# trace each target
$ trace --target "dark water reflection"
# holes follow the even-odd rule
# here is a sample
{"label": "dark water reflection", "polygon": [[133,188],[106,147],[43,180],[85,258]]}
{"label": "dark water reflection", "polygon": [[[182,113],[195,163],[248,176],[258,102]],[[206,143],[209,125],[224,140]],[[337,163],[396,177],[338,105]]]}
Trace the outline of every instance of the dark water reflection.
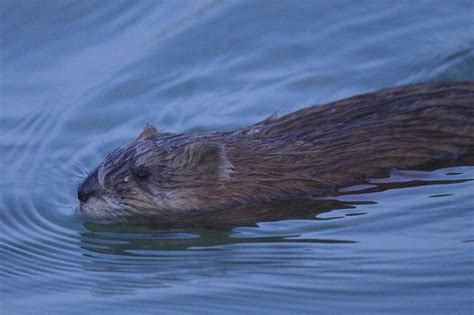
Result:
{"label": "dark water reflection", "polygon": [[2,314],[127,313],[411,313],[473,314],[474,310],[474,237],[473,192],[474,167],[467,165],[444,165],[427,170],[393,172],[390,177],[342,190],[340,194],[323,199],[268,205],[239,211],[231,225],[218,214],[210,216],[214,224],[193,229],[164,230],[121,226],[106,227],[84,223],[74,214],[76,186],[83,176],[81,168],[90,169],[111,149],[130,140],[149,121],[168,131],[228,130],[256,122],[278,111],[285,113],[300,108],[387,86],[421,81],[474,79],[474,8],[471,1],[427,1],[390,3],[382,1],[280,1],[276,2],[238,1],[133,1],[0,1],[0,219],[2,236],[0,310]]}

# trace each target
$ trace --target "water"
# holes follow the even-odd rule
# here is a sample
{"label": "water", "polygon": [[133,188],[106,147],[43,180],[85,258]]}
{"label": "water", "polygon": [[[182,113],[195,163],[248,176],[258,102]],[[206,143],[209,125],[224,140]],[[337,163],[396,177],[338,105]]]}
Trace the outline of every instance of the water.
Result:
{"label": "water", "polygon": [[1,65],[0,154],[1,285],[0,306],[1,314],[128,313],[253,313],[257,314],[302,313],[373,313],[474,314],[474,235],[473,192],[474,166],[459,166],[435,170],[396,173],[370,191],[357,191],[358,187],[323,211],[313,211],[227,230],[188,230],[156,231],[130,227],[108,228],[83,223],[74,215],[76,186],[82,176],[75,160],[89,170],[111,149],[130,141],[148,121],[167,131],[229,130],[251,124],[276,112],[284,113],[316,103],[321,103],[383,87],[422,81],[474,79],[474,7],[471,1],[286,1],[139,1],[1,1],[0,6]]}

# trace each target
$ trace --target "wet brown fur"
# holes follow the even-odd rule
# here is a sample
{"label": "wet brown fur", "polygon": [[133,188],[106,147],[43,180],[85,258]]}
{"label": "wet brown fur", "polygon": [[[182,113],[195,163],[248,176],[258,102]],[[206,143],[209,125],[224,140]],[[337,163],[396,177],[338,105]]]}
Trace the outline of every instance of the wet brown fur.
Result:
{"label": "wet brown fur", "polygon": [[[114,204],[105,210],[110,222],[137,222],[141,224],[154,221],[173,223],[182,221],[192,213],[208,213],[224,209],[232,209],[243,205],[267,201],[309,198],[333,193],[342,187],[364,182],[370,177],[386,175],[391,169],[415,168],[437,161],[463,158],[474,155],[474,81],[463,82],[429,83],[386,89],[353,97],[324,105],[310,107],[279,117],[273,117],[238,131],[194,134],[172,134],[158,131],[149,125],[136,140],[110,155],[78,188],[96,192],[106,190]],[[146,168],[151,175],[146,181],[139,181],[133,177],[135,170]],[[81,204],[85,214],[91,216],[87,207]],[[103,211],[90,206],[95,212]]]}

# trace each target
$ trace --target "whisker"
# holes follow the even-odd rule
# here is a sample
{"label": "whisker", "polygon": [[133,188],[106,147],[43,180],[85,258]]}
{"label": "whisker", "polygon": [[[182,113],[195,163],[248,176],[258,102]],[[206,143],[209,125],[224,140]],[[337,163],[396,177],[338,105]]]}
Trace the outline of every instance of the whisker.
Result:
{"label": "whisker", "polygon": [[88,173],[85,168],[81,165],[81,163],[77,161],[74,157],[62,149],[60,149],[62,153],[69,157],[75,164],[74,166],[79,169],[82,173],[83,176],[87,176],[88,174]]}
{"label": "whisker", "polygon": [[110,151],[108,150],[103,137],[102,134],[99,129],[95,120],[93,120],[91,121],[93,125],[101,140],[103,147],[105,149],[105,153],[106,152]]}

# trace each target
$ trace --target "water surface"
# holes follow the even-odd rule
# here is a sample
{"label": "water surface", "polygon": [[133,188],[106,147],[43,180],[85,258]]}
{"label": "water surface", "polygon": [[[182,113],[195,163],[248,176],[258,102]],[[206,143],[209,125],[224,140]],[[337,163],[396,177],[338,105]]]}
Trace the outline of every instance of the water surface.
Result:
{"label": "water surface", "polygon": [[474,79],[474,7],[471,1],[271,1],[4,1],[0,1],[0,218],[2,241],[0,310],[3,314],[178,313],[253,313],[362,314],[373,313],[474,314],[474,259],[473,166],[459,166],[427,171],[397,172],[369,187],[355,187],[326,209],[271,221],[262,220],[255,226],[242,226],[227,230],[181,230],[163,231],[126,227],[107,228],[82,222],[74,213],[76,186],[83,176],[78,164],[89,170],[96,166],[108,151],[133,139],[146,122],[154,122],[159,128],[174,132],[188,132],[235,129],[262,120],[277,111],[282,113],[384,87],[423,81]]}

